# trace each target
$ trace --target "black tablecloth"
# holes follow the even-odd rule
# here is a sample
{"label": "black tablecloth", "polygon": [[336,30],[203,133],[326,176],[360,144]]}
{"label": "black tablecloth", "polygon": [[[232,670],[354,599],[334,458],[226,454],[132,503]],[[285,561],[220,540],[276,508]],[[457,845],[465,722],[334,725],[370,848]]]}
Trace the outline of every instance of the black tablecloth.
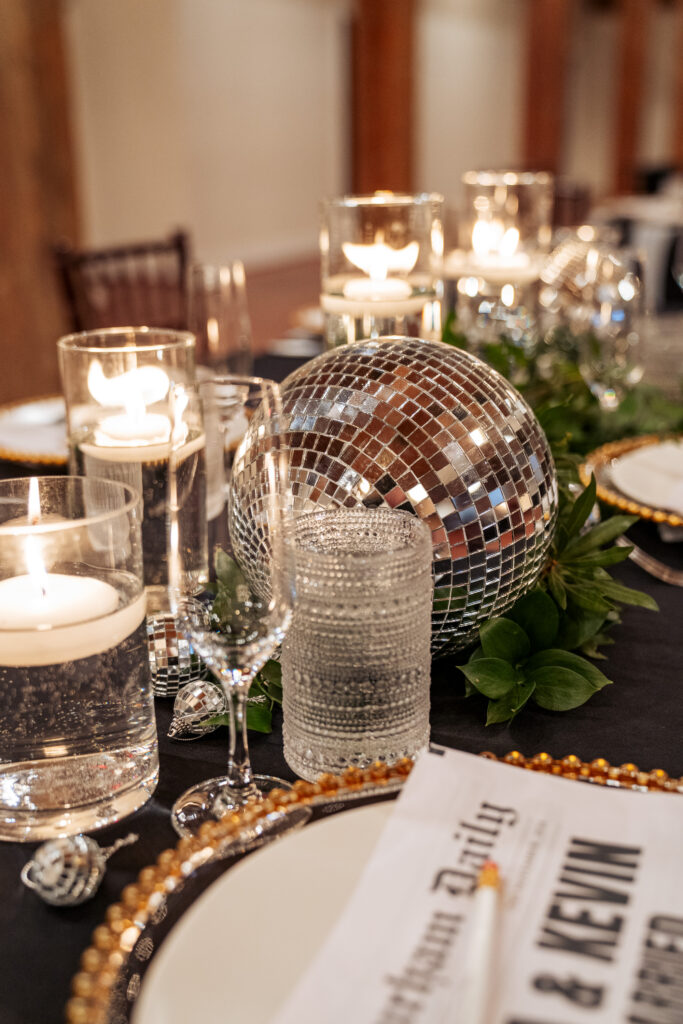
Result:
{"label": "black tablecloth", "polygon": [[[528,755],[544,750],[556,757],[572,753],[587,761],[600,755],[616,765],[631,760],[644,769],[663,768],[672,775],[683,776],[683,649],[680,638],[683,591],[652,579],[630,562],[617,567],[613,574],[624,583],[650,592],[659,603],[660,613],[628,608],[614,634],[616,645],[605,649],[609,656],[602,669],[614,681],[582,707],[562,715],[532,707],[510,726],[484,727],[485,702],[477,698],[463,699],[461,678],[452,661],[446,659],[434,662],[432,689],[432,740],[474,753],[487,749],[501,755],[515,748]],[[166,736],[173,701],[156,700],[160,752],[160,782],[148,804],[126,820],[97,834],[103,846],[131,831],[139,832],[139,842],[118,852],[110,862],[104,882],[94,899],[80,907],[65,909],[50,908],[20,883],[19,873],[35,846],[0,843],[0,1024],[54,1024],[62,1020],[71,980],[94,928],[103,920],[105,911],[143,866],[154,862],[160,851],[175,844],[177,838],[169,825],[169,810],[176,796],[189,785],[222,772],[228,735],[225,729],[193,742],[170,741]],[[281,722],[276,713],[273,733],[250,738],[254,768],[290,779],[294,778],[282,756]],[[683,545],[662,545],[653,527],[639,523],[632,535],[644,546],[670,564],[683,568]],[[11,467],[0,467],[3,476],[12,475]]]}

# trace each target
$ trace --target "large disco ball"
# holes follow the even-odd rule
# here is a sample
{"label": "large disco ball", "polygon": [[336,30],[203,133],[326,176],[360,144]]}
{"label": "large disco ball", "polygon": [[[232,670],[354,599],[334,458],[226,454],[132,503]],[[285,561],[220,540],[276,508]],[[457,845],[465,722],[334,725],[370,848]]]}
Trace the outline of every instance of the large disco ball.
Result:
{"label": "large disco ball", "polygon": [[[432,636],[432,650],[463,647],[474,638],[481,623],[505,610],[536,581],[546,558],[557,511],[557,487],[554,466],[545,436],[530,407],[504,377],[472,355],[442,343],[411,338],[389,337],[359,342],[325,352],[290,375],[282,385],[286,446],[295,507],[303,512],[323,508],[385,505],[409,511],[427,522],[433,539],[435,590]],[[237,517],[233,544],[245,554],[264,550],[257,535],[265,518],[258,513],[258,416],[251,423],[233,469],[232,502],[245,513]]]}

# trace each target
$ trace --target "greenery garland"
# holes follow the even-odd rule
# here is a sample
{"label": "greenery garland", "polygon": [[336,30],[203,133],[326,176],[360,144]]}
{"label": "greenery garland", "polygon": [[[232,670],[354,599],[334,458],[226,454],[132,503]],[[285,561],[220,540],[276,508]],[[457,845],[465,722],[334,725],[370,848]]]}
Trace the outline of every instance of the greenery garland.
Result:
{"label": "greenery garland", "polygon": [[[591,521],[596,499],[595,481],[582,491],[577,470],[584,454],[609,441],[645,433],[663,433],[683,431],[683,403],[667,399],[657,388],[643,384],[636,386],[614,411],[604,412],[579,373],[575,338],[569,330],[558,326],[530,352],[505,337],[483,347],[480,356],[510,380],[531,405],[547,437],[558,471],[559,497],[558,521],[547,561],[536,585],[502,616],[490,619],[479,628],[479,644],[464,665],[457,666],[465,677],[466,695],[481,694],[488,698],[487,725],[510,721],[531,701],[548,710],[565,711],[581,705],[611,681],[592,662],[605,657],[598,648],[614,642],[608,631],[620,621],[620,606],[630,604],[657,611],[656,602],[645,593],[622,586],[611,577],[607,568],[628,558],[631,547],[614,544],[638,518],[613,514],[594,525]],[[456,347],[469,348],[452,315],[444,326],[443,341]]]}

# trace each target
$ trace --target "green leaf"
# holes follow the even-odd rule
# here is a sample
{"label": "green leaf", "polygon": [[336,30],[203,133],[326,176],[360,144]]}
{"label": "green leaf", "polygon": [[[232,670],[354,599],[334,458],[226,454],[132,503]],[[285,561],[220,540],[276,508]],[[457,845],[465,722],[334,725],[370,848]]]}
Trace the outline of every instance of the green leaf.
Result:
{"label": "green leaf", "polygon": [[270,733],[272,730],[272,712],[271,707],[267,701],[262,703],[247,705],[247,730],[263,733]]}
{"label": "green leaf", "polygon": [[528,674],[527,679],[535,683],[534,699],[538,705],[548,710],[563,711],[575,708],[586,702],[596,691],[595,687],[579,673],[563,667],[548,666],[537,669],[533,672]]}
{"label": "green leaf", "polygon": [[596,614],[577,607],[570,603],[566,612],[562,615],[558,632],[554,646],[571,651],[581,647],[599,633],[603,626],[606,616],[602,613]]}
{"label": "green leaf", "polygon": [[564,563],[595,550],[604,545],[611,542],[624,533],[637,521],[638,517],[630,516],[615,515],[591,528],[585,533],[569,541],[562,554],[560,561]]}
{"label": "green leaf", "polygon": [[624,546],[615,546],[603,550],[599,550],[576,558],[564,559],[563,564],[573,570],[577,569],[606,566],[619,563],[627,559],[633,548]]}
{"label": "green leaf", "polygon": [[572,584],[565,583],[566,589],[574,604],[588,612],[595,615],[600,615],[604,618],[611,609],[611,605],[600,597],[596,586]]}
{"label": "green leaf", "polygon": [[528,678],[533,678],[536,670],[549,667],[568,669],[581,676],[597,690],[612,682],[590,662],[578,655],[561,649],[548,649],[540,652],[532,657],[525,665],[525,672]]}
{"label": "green leaf", "polygon": [[486,657],[492,659],[502,659],[512,664],[516,663],[527,656],[532,648],[529,638],[522,627],[510,619],[503,617],[494,617],[482,625],[479,630],[480,642]]}
{"label": "green leaf", "polygon": [[517,677],[515,670],[511,664],[503,659],[486,657],[477,659],[474,663],[468,663],[459,667],[469,682],[481,693],[491,698],[497,698],[506,693],[515,684]]}
{"label": "green leaf", "polygon": [[234,590],[240,585],[244,585],[245,579],[243,574],[235,560],[221,548],[217,548],[214,557],[214,566],[217,580],[219,585],[230,590]]}
{"label": "green leaf", "polygon": [[260,683],[264,693],[272,700],[278,703],[282,704],[282,669],[281,664],[273,659],[269,659],[257,675],[256,680]]}
{"label": "green leaf", "polygon": [[600,587],[601,591],[606,597],[624,604],[633,605],[655,611],[659,610],[657,603],[649,594],[630,588],[624,586],[615,582],[610,579],[609,581],[600,581]]}
{"label": "green leaf", "polygon": [[549,647],[554,641],[558,631],[559,623],[559,613],[555,601],[544,591],[538,588],[534,588],[518,600],[512,608],[505,613],[505,617],[513,620],[522,628],[530,641],[532,651],[540,650]]}
{"label": "green leaf", "polygon": [[547,584],[549,591],[559,607],[563,610],[567,608],[567,593],[565,585],[560,573],[557,569],[553,567],[547,576]]}
{"label": "green leaf", "polygon": [[596,483],[594,475],[591,475],[590,482],[572,505],[571,511],[564,525],[568,539],[578,536],[582,527],[590,515],[596,500]]}
{"label": "green leaf", "polygon": [[486,725],[510,721],[525,705],[534,692],[535,686],[533,682],[527,681],[513,687],[510,691],[498,700],[491,700],[488,704]]}

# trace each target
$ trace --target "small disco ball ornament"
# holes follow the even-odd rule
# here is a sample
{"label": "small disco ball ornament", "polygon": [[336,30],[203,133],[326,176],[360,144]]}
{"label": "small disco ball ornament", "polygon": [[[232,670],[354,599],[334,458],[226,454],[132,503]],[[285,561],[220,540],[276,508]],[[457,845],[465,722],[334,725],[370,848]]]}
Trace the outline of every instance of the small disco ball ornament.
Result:
{"label": "small disco ball ornament", "polygon": [[183,685],[202,678],[206,673],[206,667],[194,650],[190,643],[180,631],[173,615],[169,612],[158,612],[148,615],[146,622],[147,637],[150,671],[154,695],[158,697],[174,697]]}
{"label": "small disco ball ornament", "polygon": [[[509,608],[535,582],[545,562],[556,518],[558,495],[555,471],[547,440],[531,408],[503,376],[472,355],[445,344],[404,337],[387,337],[343,346],[321,354],[290,375],[282,385],[284,426],[295,509],[305,512],[324,508],[386,505],[405,510],[422,518],[432,531],[435,590],[432,624],[432,650],[463,647],[476,637],[479,624]],[[263,498],[259,496],[259,419],[255,415],[235,460],[231,488],[236,506],[250,511],[234,519],[232,540],[236,551],[247,559],[263,551]]]}
{"label": "small disco ball ornament", "polygon": [[84,834],[60,837],[42,844],[35,852],[33,858],[26,863],[21,873],[21,879],[28,888],[32,889],[46,902],[55,906],[73,906],[84,902],[94,895],[104,876],[106,869],[106,862],[113,853],[125,846],[137,841],[137,834],[131,833],[126,837],[118,840],[110,847],[102,848],[95,840]]}
{"label": "small disco ball ornament", "polygon": [[210,723],[211,719],[228,711],[228,706],[225,694],[221,687],[211,679],[197,680],[187,684],[178,691],[174,703],[173,716],[168,731],[168,736],[173,739],[182,740],[195,739],[215,730],[217,726]]}

